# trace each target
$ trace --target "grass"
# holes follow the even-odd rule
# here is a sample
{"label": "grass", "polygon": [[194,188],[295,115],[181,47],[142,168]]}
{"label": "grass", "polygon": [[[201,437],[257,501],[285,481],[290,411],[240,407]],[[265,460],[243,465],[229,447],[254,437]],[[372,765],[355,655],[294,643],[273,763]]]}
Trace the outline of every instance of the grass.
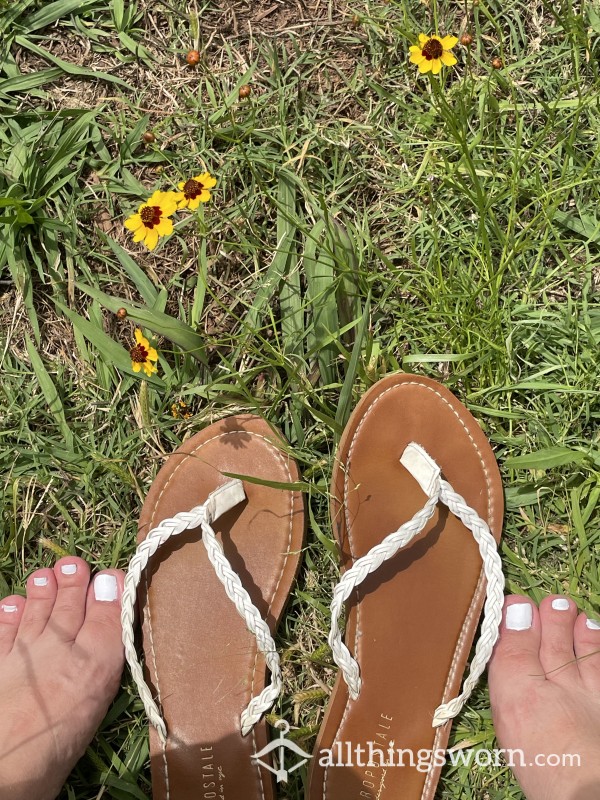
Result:
{"label": "grass", "polygon": [[[598,396],[600,241],[598,165],[600,16],[591,2],[504,2],[416,4],[407,0],[311,3],[300,10],[287,3],[143,3],[22,0],[0,11],[2,38],[0,173],[3,215],[0,237],[0,467],[3,495],[0,537],[0,595],[22,590],[30,570],[52,563],[56,547],[87,557],[95,567],[125,566],[134,548],[137,513],[158,467],[184,437],[216,418],[241,410],[262,414],[284,430],[310,489],[310,533],[300,580],[279,633],[287,689],[277,712],[296,722],[298,738],[309,750],[335,674],[326,648],[327,610],[338,566],[328,527],[328,484],[335,444],[360,393],[387,372],[403,369],[442,380],[476,415],[493,444],[505,483],[507,506],[502,554],[509,589],[539,599],[547,592],[568,592],[589,613],[600,607]],[[127,676],[114,706],[63,793],[63,798],[144,798],[150,793],[146,722]],[[154,188],[167,188],[206,166],[219,180],[212,202],[198,215],[182,216],[175,233],[151,254],[132,244],[121,223]],[[458,48],[459,64],[436,80],[418,76],[406,56],[418,33],[435,30],[473,33],[473,46]],[[443,772],[438,798],[522,798],[508,769],[456,767]],[[453,728],[451,745],[494,746],[487,690],[482,683]],[[152,333],[161,353],[158,376],[143,385],[127,358],[135,321]],[[192,410],[190,419],[174,419],[170,405],[182,398]],[[193,46],[203,55],[197,69],[187,69],[183,56]],[[301,797],[300,779],[286,790],[288,800]],[[252,85],[250,99],[237,96],[242,84]],[[130,311],[125,321],[113,314],[121,306]],[[143,144],[143,132],[153,131],[155,143]]]}

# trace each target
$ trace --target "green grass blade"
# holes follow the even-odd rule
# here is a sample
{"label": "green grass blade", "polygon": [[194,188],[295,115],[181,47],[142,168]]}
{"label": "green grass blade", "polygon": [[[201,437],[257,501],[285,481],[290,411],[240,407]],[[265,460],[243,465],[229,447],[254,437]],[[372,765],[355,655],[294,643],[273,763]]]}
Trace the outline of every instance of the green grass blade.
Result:
{"label": "green grass blade", "polygon": [[299,355],[303,355],[304,324],[298,258],[295,239],[296,227],[294,220],[296,216],[296,186],[282,173],[279,180],[278,197],[277,240],[288,242],[288,250],[280,292],[280,300],[281,322],[284,352]]}
{"label": "green grass blade", "polygon": [[332,340],[338,335],[339,329],[338,313],[336,299],[335,264],[332,254],[324,244],[320,243],[326,224],[319,220],[308,235],[304,246],[303,263],[307,285],[307,297],[308,313],[312,320],[311,332],[309,340],[310,352],[317,352],[317,360],[322,384],[329,385],[335,381],[335,361],[339,351]]}
{"label": "green grass blade", "polygon": [[31,362],[34,371],[43,394],[47,403],[50,414],[54,417],[55,421],[63,436],[67,448],[74,449],[74,441],[73,436],[66,419],[63,406],[55,385],[30,338],[26,335],[26,346]]}
{"label": "green grass blade", "polygon": [[48,26],[60,19],[70,15],[76,12],[82,13],[92,6],[97,5],[97,0],[57,0],[46,5],[23,20],[20,25],[23,32],[27,34]]}
{"label": "green grass blade", "polygon": [[358,369],[359,359],[361,354],[363,341],[368,325],[370,314],[370,293],[366,298],[362,317],[359,322],[356,338],[353,347],[351,357],[349,361],[343,385],[341,390],[335,419],[339,425],[345,426],[351,411],[352,399],[352,392]]}
{"label": "green grass blade", "polygon": [[115,240],[103,233],[99,232],[100,237],[111,249],[128,276],[131,280],[142,298],[147,305],[152,306],[155,302],[159,292],[140,266],[134,260]]}
{"label": "green grass blade", "polygon": [[124,81],[116,76],[103,72],[90,69],[84,68],[63,60],[49,51],[32,42],[24,36],[17,36],[14,41],[19,45],[25,48],[47,61],[53,64],[67,74],[79,77],[90,78],[96,80],[101,80],[119,85],[131,91],[134,91],[132,87]]}

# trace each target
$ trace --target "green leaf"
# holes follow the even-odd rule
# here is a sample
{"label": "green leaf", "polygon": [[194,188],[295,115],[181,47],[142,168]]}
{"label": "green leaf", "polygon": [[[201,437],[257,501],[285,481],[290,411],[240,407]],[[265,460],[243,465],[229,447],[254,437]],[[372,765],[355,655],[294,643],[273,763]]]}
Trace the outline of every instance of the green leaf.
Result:
{"label": "green leaf", "polygon": [[142,269],[126,251],[114,240],[102,232],[98,231],[99,236],[111,249],[138,291],[145,303],[150,306],[154,305],[158,295],[157,289]]}
{"label": "green leaf", "polygon": [[116,342],[96,325],[60,303],[55,301],[57,307],[99,352],[106,363],[131,376],[138,380],[144,380],[158,387],[164,388],[164,382],[155,375],[149,377],[142,373],[135,373],[132,368],[130,355],[126,349]]}
{"label": "green leaf", "polygon": [[325,229],[325,223],[321,220],[315,225],[306,238],[303,257],[303,264],[306,276],[308,313],[312,318],[309,340],[310,352],[316,352],[322,384],[329,385],[335,381],[334,363],[338,352],[332,338],[338,334],[339,328],[338,312],[336,299],[335,262],[327,244],[320,241]]}
{"label": "green leaf", "polygon": [[74,284],[82,291],[99,302],[102,306],[115,313],[121,308],[125,308],[130,318],[158,334],[167,338],[180,349],[205,365],[209,365],[206,357],[204,339],[186,324],[166,314],[153,309],[136,305],[120,298],[113,297],[91,286],[77,282]]}
{"label": "green leaf", "polygon": [[65,73],[79,77],[85,77],[100,80],[117,84],[134,92],[131,86],[121,79],[108,73],[84,68],[63,60],[52,53],[28,40],[25,36],[18,36],[14,38],[16,43],[57,66]]}
{"label": "green leaf", "polygon": [[589,457],[586,453],[582,451],[563,446],[557,446],[549,448],[542,449],[532,453],[507,458],[504,462],[505,467],[514,468],[544,470],[571,464],[578,464],[583,462]]}
{"label": "green leaf", "polygon": [[59,19],[69,16],[75,12],[81,13],[91,7],[97,4],[97,0],[57,0],[44,6],[38,11],[25,18],[21,23],[20,27],[26,33],[30,33],[36,30],[47,27]]}
{"label": "green leaf", "polygon": [[56,67],[30,73],[18,77],[10,78],[0,82],[0,94],[22,93],[54,81],[64,75],[62,70]]}
{"label": "green leaf", "polygon": [[370,292],[365,302],[362,318],[359,323],[356,339],[354,343],[351,356],[342,388],[340,394],[336,416],[336,422],[340,425],[345,426],[350,413],[350,407],[352,400],[352,391],[356,377],[359,359],[361,353],[363,340],[367,329],[370,315]]}
{"label": "green leaf", "polygon": [[35,347],[28,336],[26,334],[26,346],[31,362],[34,371],[49,408],[49,410],[62,434],[64,438],[67,448],[74,450],[74,445],[73,435],[67,423],[63,406],[53,381],[46,369]]}

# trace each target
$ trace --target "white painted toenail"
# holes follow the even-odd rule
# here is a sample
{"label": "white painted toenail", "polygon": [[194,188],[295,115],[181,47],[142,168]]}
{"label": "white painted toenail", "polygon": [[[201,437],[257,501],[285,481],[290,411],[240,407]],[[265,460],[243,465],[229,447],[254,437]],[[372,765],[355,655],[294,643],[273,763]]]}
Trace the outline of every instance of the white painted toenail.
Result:
{"label": "white painted toenail", "polygon": [[43,577],[34,577],[33,582],[35,586],[46,586],[48,583],[48,579],[49,578],[41,576]]}
{"label": "white painted toenail", "polygon": [[2,604],[1,609],[6,613],[14,613],[18,611],[18,606],[14,605]]}
{"label": "white painted toenail", "polygon": [[586,618],[586,627],[591,630],[600,630],[600,622],[598,622],[594,620],[588,618],[587,620]]}
{"label": "white painted toenail", "polygon": [[77,565],[75,564],[65,564],[61,566],[61,572],[66,575],[71,575],[76,573],[77,569]]}
{"label": "white painted toenail", "polygon": [[115,576],[108,574],[99,574],[94,581],[94,594],[97,601],[110,602],[117,600],[118,593],[117,580]]}
{"label": "white painted toenail", "polygon": [[568,600],[564,598],[557,598],[552,601],[552,608],[555,610],[564,611],[569,610],[570,604]]}
{"label": "white painted toenail", "polygon": [[515,603],[507,607],[506,616],[506,628],[510,630],[527,630],[531,628],[533,619],[533,614],[532,605],[528,603]]}

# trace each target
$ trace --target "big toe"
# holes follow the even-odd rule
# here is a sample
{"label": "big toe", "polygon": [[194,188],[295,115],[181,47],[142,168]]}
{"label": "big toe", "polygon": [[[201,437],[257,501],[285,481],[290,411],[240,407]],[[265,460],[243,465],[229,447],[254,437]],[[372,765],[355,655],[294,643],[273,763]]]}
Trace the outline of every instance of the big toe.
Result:
{"label": "big toe", "polygon": [[77,636],[75,644],[88,657],[93,654],[95,664],[108,682],[118,681],[123,667],[124,657],[121,630],[121,602],[125,574],[119,570],[104,570],[95,575],[89,586],[86,601],[85,619]]}
{"label": "big toe", "polygon": [[532,682],[546,681],[540,659],[541,626],[539,612],[534,603],[526,597],[513,595],[505,598],[505,601],[499,639],[495,647],[488,669],[490,697],[496,727],[501,729],[505,716],[508,725],[512,716],[517,716],[522,699],[529,691]]}

